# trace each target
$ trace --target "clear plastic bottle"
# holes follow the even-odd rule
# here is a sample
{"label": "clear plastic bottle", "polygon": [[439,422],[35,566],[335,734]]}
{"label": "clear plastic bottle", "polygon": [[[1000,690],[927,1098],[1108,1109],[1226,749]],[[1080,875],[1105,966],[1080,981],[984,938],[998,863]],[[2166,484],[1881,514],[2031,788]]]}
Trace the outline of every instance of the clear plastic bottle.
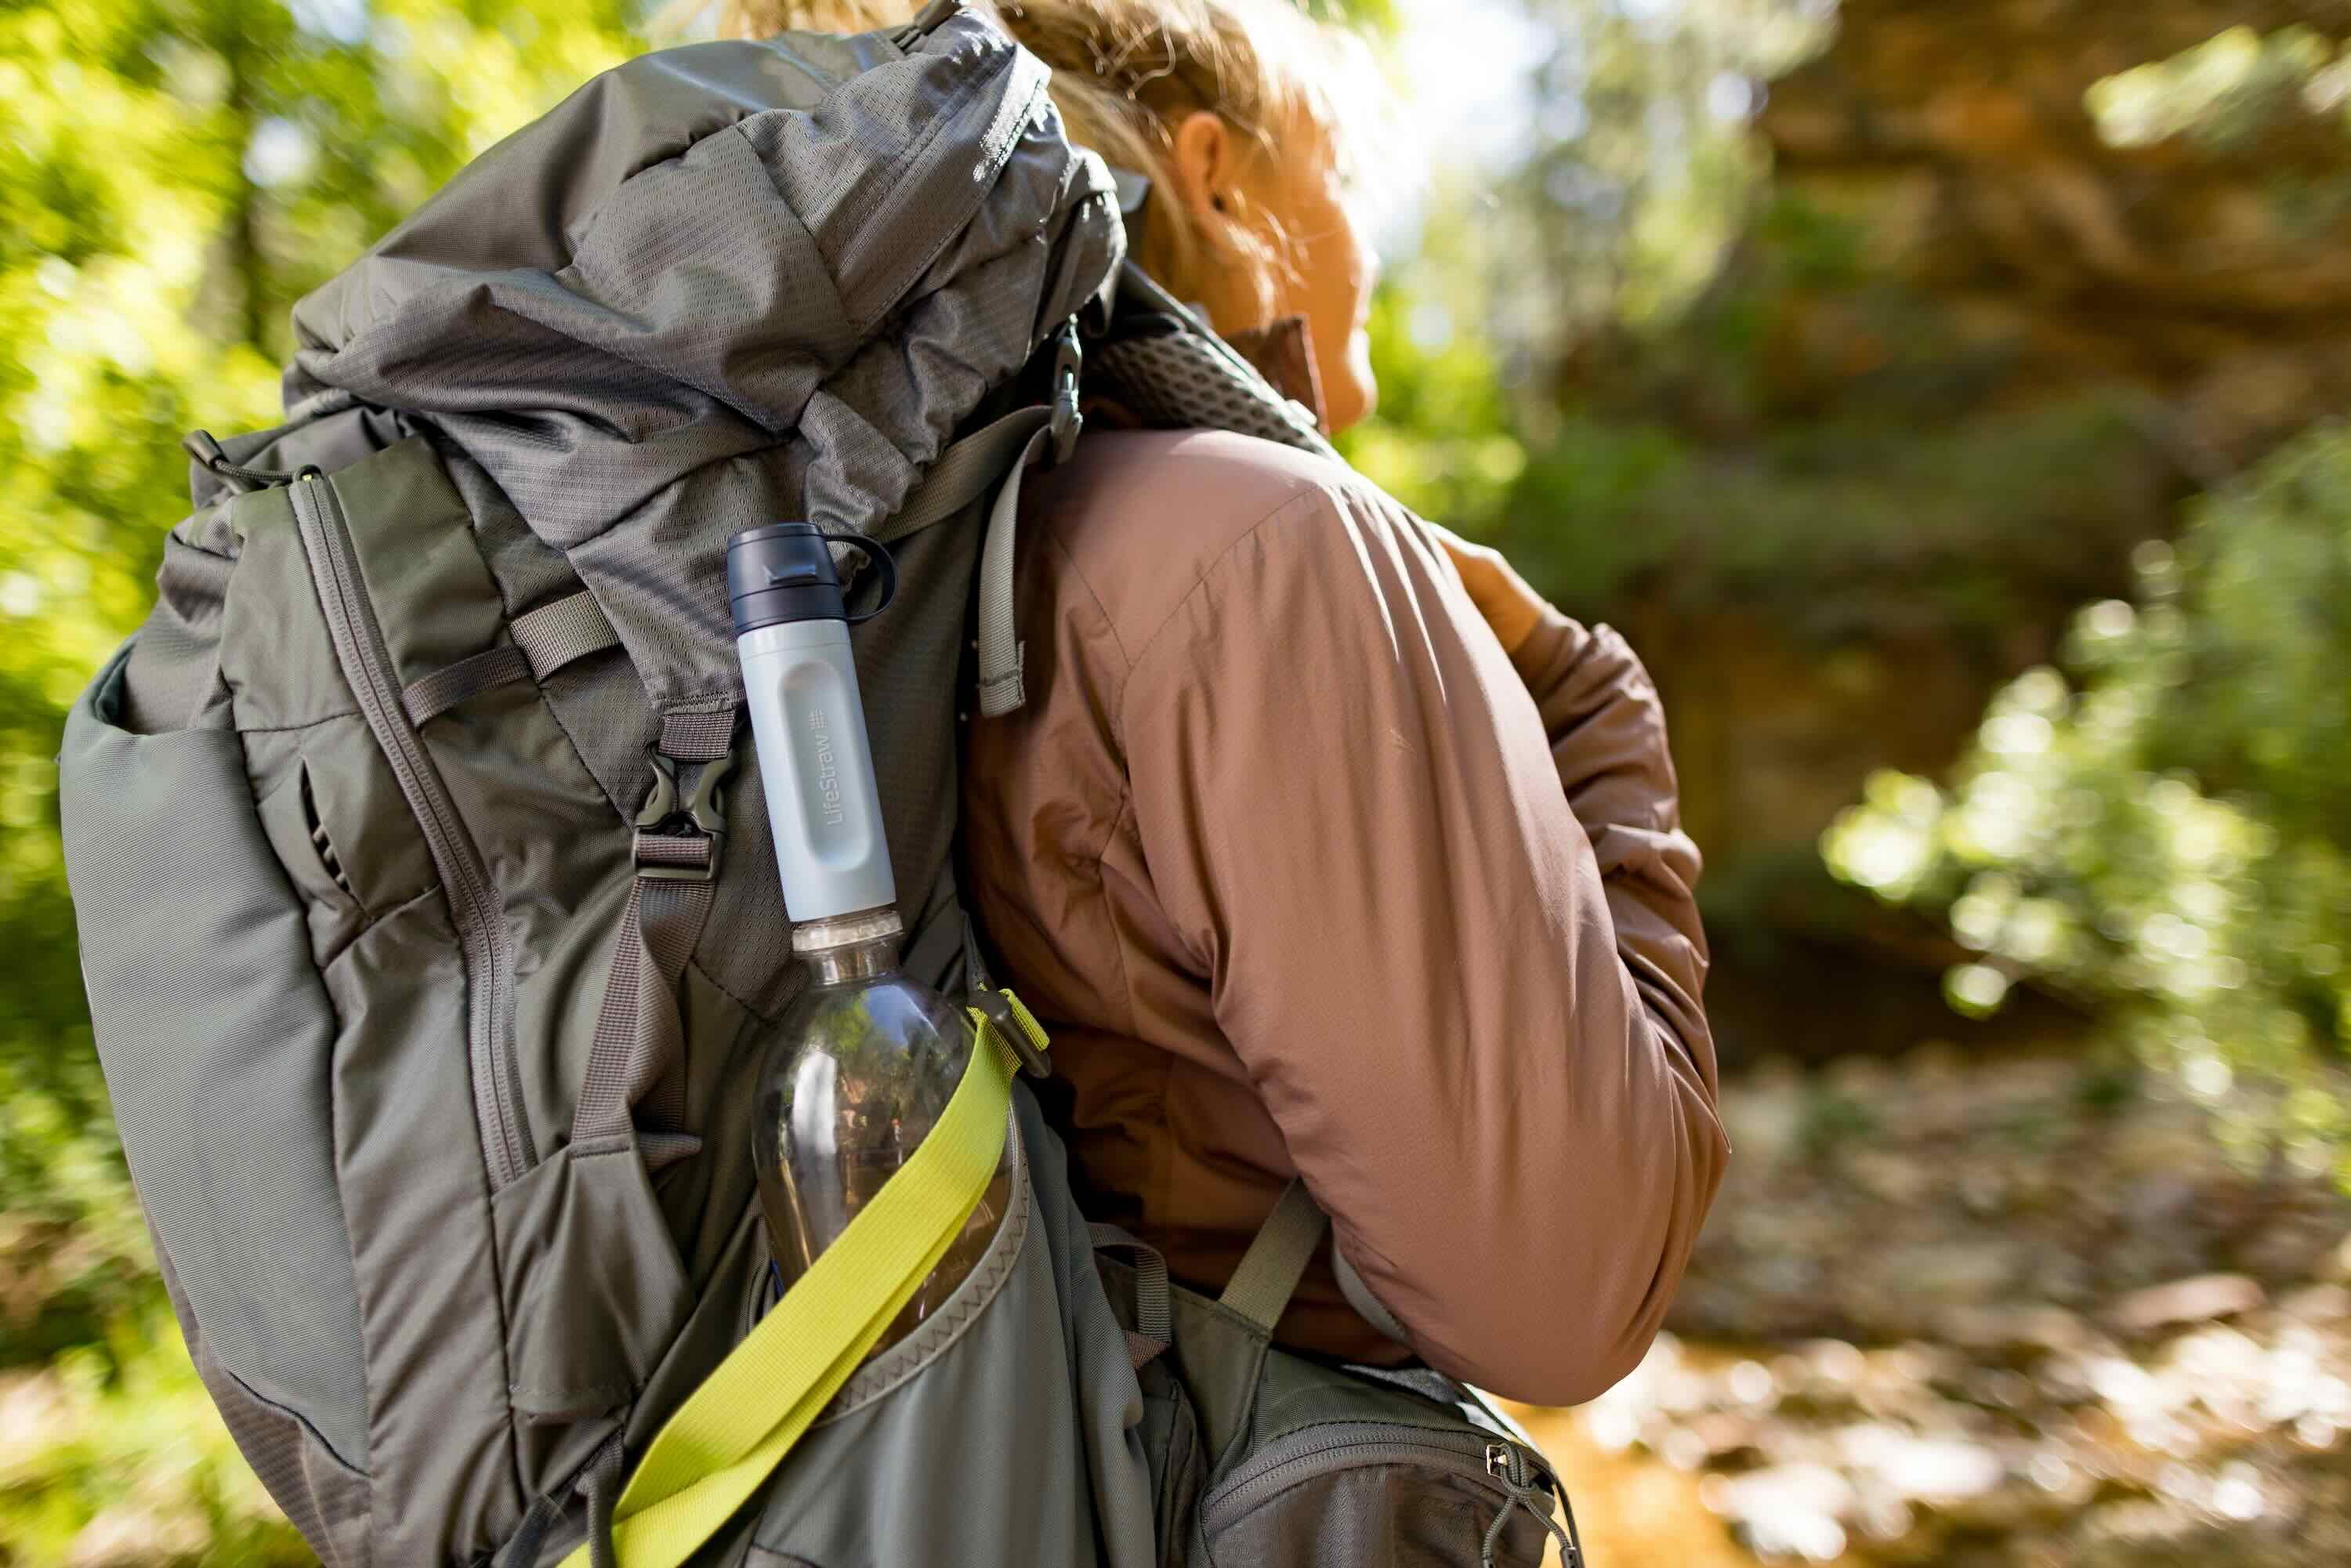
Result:
{"label": "clear plastic bottle", "polygon": [[[882,576],[886,605],[895,575],[887,551],[862,537],[827,535],[808,523],[779,523],[745,531],[730,541],[727,572],[741,665],[784,900],[795,921],[791,943],[807,978],[762,1061],[755,1103],[755,1165],[777,1270],[787,1291],[841,1234],[934,1128],[961,1081],[977,1040],[965,1009],[902,972],[897,953],[903,934],[842,592],[830,547],[838,542],[867,551]],[[1009,1163],[1001,1163],[978,1208],[880,1343],[890,1344],[938,1308],[983,1257],[1010,1195]]]}
{"label": "clear plastic bottle", "polygon": [[[759,1190],[781,1282],[787,1291],[905,1161],[944,1112],[977,1043],[964,1009],[906,977],[898,967],[899,918],[884,910],[799,925],[794,931],[794,948],[807,970],[807,983],[788,1011],[761,1066],[757,1100],[759,1133],[754,1151]],[[1011,1174],[1008,1156],[955,1242],[875,1348],[896,1342],[938,1308],[983,1257],[1009,1200]]]}

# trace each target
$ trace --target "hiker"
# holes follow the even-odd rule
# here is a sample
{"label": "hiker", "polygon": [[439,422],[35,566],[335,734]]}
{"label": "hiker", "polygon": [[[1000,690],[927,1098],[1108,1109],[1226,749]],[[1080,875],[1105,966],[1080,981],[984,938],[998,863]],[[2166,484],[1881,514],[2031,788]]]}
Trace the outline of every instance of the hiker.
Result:
{"label": "hiker", "polygon": [[[1028,706],[968,727],[964,782],[969,900],[1008,976],[1055,1034],[1057,1077],[1044,1092],[1090,1207],[1161,1249],[1179,1281],[1220,1286],[1293,1174],[1332,1216],[1354,1305],[1325,1260],[1309,1276],[1280,1327],[1282,1343],[1375,1364],[1414,1353],[1461,1380],[1535,1403],[1589,1400],[1639,1363],[1668,1305],[1725,1165],[1713,1047],[1699,999],[1706,956],[1661,708],[1639,659],[1613,630],[1580,626],[1539,600],[1499,556],[1432,528],[1343,466],[1242,435],[1098,429],[1121,414],[1097,406],[1072,461],[1031,477],[1022,503],[1018,604],[1027,649]],[[995,13],[1015,39],[1046,61],[1071,140],[1150,180],[1135,259],[1337,429],[1366,415],[1374,401],[1365,330],[1374,266],[1359,222],[1360,45],[1276,0],[1019,0]],[[903,19],[885,8],[735,0],[725,30],[748,37],[799,26],[854,31]]]}
{"label": "hiker", "polygon": [[[1634,1365],[1656,1328],[1721,1167],[1698,933],[1656,700],[1622,640],[1560,617],[1493,556],[1445,538],[1346,470],[1324,434],[1371,405],[1360,337],[1370,265],[1349,216],[1336,44],[1279,5],[1023,4],[998,17],[942,0],[856,36],[768,28],[870,18],[782,12],[736,18],[758,36],[660,49],[618,65],[480,157],[295,309],[281,424],[187,441],[192,509],[164,543],[153,612],[72,707],[60,745],[60,818],[97,1048],[164,1281],[199,1375],[265,1484],[325,1562],[680,1568],[689,1561],[1090,1565],[1536,1564],[1552,1541],[1579,1567],[1561,1477],[1471,1383],[1537,1401],[1587,1398]],[[897,998],[891,1040],[957,1041],[945,1109],[883,1113],[883,1029],[840,1032],[839,1113],[784,1117],[819,1204],[760,1222],[778,1124],[761,1078],[827,966]]]}

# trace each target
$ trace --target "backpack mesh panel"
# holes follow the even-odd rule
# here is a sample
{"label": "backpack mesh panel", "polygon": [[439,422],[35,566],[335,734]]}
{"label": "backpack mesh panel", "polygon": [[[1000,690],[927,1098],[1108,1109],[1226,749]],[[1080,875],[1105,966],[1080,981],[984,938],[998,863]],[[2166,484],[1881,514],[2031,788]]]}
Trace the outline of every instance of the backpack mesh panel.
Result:
{"label": "backpack mesh panel", "polygon": [[1336,456],[1306,409],[1284,398],[1247,366],[1207,339],[1187,331],[1162,331],[1113,339],[1090,348],[1088,372],[1107,382],[1122,403],[1147,423],[1162,428],[1211,428],[1251,435],[1326,456]]}

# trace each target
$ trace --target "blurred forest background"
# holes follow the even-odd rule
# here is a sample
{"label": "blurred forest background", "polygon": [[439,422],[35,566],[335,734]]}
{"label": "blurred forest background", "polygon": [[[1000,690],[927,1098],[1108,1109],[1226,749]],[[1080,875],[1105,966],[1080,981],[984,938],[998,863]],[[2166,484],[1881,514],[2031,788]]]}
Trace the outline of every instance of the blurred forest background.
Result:
{"label": "blurred forest background", "polygon": [[[1399,86],[1434,117],[1410,141],[1470,146],[1402,205],[1377,318],[1383,412],[1348,441],[1352,459],[1420,510],[1501,546],[1566,609],[1623,628],[1648,660],[1671,712],[1689,824],[1702,845],[1735,1167],[1666,1340],[1637,1375],[1593,1407],[1535,1417],[1569,1468],[1595,1563],[1706,1567],[1762,1559],[1959,1564],[2342,1563],[2351,1543],[2351,429],[2336,422],[2351,392],[2351,0],[1395,0],[1344,7],[1388,44]],[[155,1281],[88,1036],[57,839],[52,760],[65,706],[147,604],[162,538],[185,493],[181,434],[270,424],[290,306],[486,145],[644,42],[645,11],[622,0],[16,0],[0,8],[0,1565],[307,1562],[211,1415]]]}

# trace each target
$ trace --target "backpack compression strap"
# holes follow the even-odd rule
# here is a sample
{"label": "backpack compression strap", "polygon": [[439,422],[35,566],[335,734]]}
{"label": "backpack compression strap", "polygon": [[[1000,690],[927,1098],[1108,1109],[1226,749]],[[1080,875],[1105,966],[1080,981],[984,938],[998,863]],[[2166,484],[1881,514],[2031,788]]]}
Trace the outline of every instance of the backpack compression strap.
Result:
{"label": "backpack compression strap", "polygon": [[[960,1232],[982,1197],[1004,1150],[1011,1077],[1019,1061],[1014,1043],[975,1007],[978,1045],[945,1112],[907,1161],[659,1431],[613,1510],[612,1543],[619,1568],[679,1568],[760,1488],[863,1359]],[[1011,1021],[1040,1052],[1046,1047],[1044,1030],[1008,989]],[[587,1568],[590,1551],[585,1543],[566,1558],[562,1568]]]}

